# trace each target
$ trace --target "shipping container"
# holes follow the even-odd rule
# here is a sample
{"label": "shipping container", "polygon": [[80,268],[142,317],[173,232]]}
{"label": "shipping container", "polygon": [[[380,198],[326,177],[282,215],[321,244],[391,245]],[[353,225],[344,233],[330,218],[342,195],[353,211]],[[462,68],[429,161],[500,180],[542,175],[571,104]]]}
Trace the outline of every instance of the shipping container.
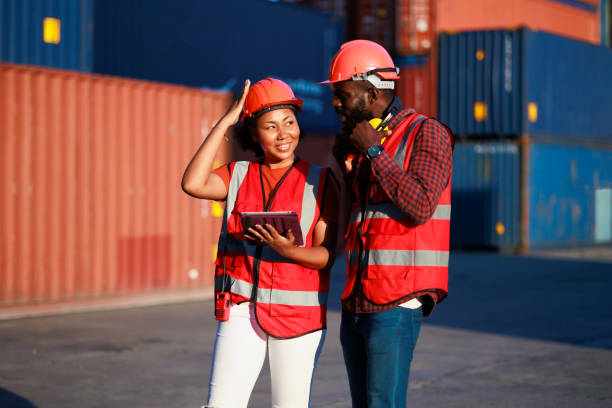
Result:
{"label": "shipping container", "polygon": [[451,226],[451,243],[452,247],[471,248],[486,248],[513,249],[518,248],[521,236],[520,219],[521,212],[520,189],[520,149],[517,143],[498,142],[482,143],[471,143],[456,143],[453,154],[453,168],[451,190],[452,209]]}
{"label": "shipping container", "polygon": [[268,0],[274,2],[288,3],[293,5],[297,5],[311,8],[331,14],[337,18],[346,18],[346,0]]}
{"label": "shipping container", "polygon": [[434,10],[435,0],[396,0],[396,21],[395,23],[396,31],[394,48],[395,54],[399,56],[421,54],[426,54],[432,51],[435,37],[433,25],[434,25]]}
{"label": "shipping container", "polygon": [[437,116],[437,70],[436,55],[432,54],[428,56],[417,56],[397,58],[395,61],[396,65],[400,67],[400,78],[397,82],[397,89],[396,94],[402,102],[405,108],[412,107],[418,112],[430,116]]}
{"label": "shipping container", "polygon": [[34,65],[89,72],[92,67],[92,55],[93,5],[91,0],[0,0],[0,62]]}
{"label": "shipping container", "polygon": [[[213,124],[226,110],[231,99],[229,94],[162,84],[0,63],[0,184],[2,199],[0,203],[0,306],[9,306],[112,297],[133,293],[147,293],[208,287],[213,283],[213,262],[222,211],[217,203],[189,198],[181,189],[181,178],[186,165]],[[216,158],[219,165],[227,161],[229,149],[224,147]]]}
{"label": "shipping container", "polygon": [[436,4],[435,28],[437,32],[453,32],[481,30],[515,29],[522,26],[526,26],[535,30],[539,30],[596,44],[600,44],[600,25],[599,0],[582,1],[578,0],[502,0],[498,1],[486,0],[434,0]]}
{"label": "shipping container", "polygon": [[395,0],[358,0],[356,1],[350,1],[347,7],[347,36],[349,40],[358,39],[363,39],[376,42],[384,47],[392,54],[395,46],[396,14]]}
{"label": "shipping container", "polygon": [[[611,229],[612,225],[612,150],[580,146],[533,144],[529,146],[527,176],[529,245],[532,248],[602,244],[612,245]],[[551,169],[554,169],[555,176],[551,177]]]}
{"label": "shipping container", "polygon": [[541,140],[612,143],[612,130],[609,125],[612,93],[612,49],[524,28],[513,31],[482,31],[439,35],[439,81],[438,98],[440,119],[449,125],[457,135],[471,137],[516,137],[522,135]]}
{"label": "shipping container", "polygon": [[608,47],[612,46],[612,33],[610,28],[612,19],[612,5],[610,0],[601,0],[601,6],[600,10],[601,20],[601,37],[602,45]]}
{"label": "shipping container", "polygon": [[524,251],[533,249],[560,248],[612,244],[612,149],[583,145],[531,143],[523,141],[503,142],[456,142],[453,158],[451,245],[457,248],[492,248],[510,251]]}
{"label": "shipping container", "polygon": [[317,83],[327,79],[330,61],[343,41],[343,22],[326,13],[285,4],[275,4],[263,1],[239,0],[228,2],[189,0],[170,2],[163,0],[106,0],[95,2],[95,22],[93,71],[97,73],[180,84],[187,86],[239,91],[245,79],[250,78],[253,82],[271,76],[284,80],[293,88],[297,96],[304,100],[300,123],[303,129],[310,131],[333,131],[339,127],[337,118],[331,107],[332,93]]}

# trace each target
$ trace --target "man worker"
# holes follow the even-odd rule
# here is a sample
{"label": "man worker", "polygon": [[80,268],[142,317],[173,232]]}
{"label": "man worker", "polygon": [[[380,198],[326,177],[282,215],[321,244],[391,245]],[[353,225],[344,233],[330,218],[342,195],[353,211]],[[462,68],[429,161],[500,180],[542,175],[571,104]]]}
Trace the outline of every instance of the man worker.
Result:
{"label": "man worker", "polygon": [[333,152],[345,174],[345,181],[351,195],[345,247],[347,266],[347,280],[342,296],[342,314],[340,337],[348,376],[353,407],[382,408],[405,407],[411,360],[423,317],[431,313],[435,305],[447,295],[451,201],[450,197],[453,139],[451,131],[435,119],[419,114],[413,109],[402,109],[400,100],[395,96],[395,83],[399,78],[399,70],[386,50],[378,44],[367,40],[354,40],[343,44],[331,62],[328,80],[320,84],[331,84],[334,94],[332,104],[343,126],[342,134],[337,137]]}

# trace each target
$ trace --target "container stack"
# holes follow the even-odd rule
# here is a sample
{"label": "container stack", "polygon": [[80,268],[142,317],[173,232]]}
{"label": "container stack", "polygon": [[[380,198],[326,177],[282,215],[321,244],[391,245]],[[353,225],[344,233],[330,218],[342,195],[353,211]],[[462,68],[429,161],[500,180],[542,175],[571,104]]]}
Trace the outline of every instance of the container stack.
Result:
{"label": "container stack", "polygon": [[454,247],[492,248],[509,251],[582,245],[611,245],[612,131],[607,123],[612,115],[612,53],[610,48],[610,0],[395,0],[392,11],[382,12],[388,1],[354,1],[355,10],[347,15],[350,38],[365,38],[380,42],[391,51],[401,71],[397,94],[406,105],[437,118],[450,126],[457,136],[454,156],[452,233],[451,242]]}
{"label": "container stack", "polygon": [[[450,126],[460,140],[455,146],[453,191],[454,197],[452,239],[456,246],[491,247],[507,250],[521,250],[582,245],[611,244],[612,132],[608,124],[611,115],[612,97],[612,49],[544,32],[523,28],[516,30],[496,30],[441,34],[439,44],[439,118]],[[484,206],[481,211],[474,212],[475,201]]]}
{"label": "container stack", "polygon": [[[3,227],[0,245],[0,308],[153,293],[205,289],[210,294],[222,208],[219,203],[188,198],[179,188],[182,172],[203,138],[231,103],[231,91],[240,90],[246,77],[254,81],[273,75],[288,82],[304,101],[300,125],[308,132],[337,128],[337,117],[329,108],[332,96],[316,83],[327,77],[328,62],[344,39],[342,19],[323,12],[260,1],[240,0],[229,3],[187,0],[171,3],[164,0],[60,0],[28,1],[0,0],[0,184],[4,198],[0,204],[0,223]],[[229,161],[235,152],[230,142],[217,154],[217,166]],[[316,4],[334,11],[335,2],[320,2]]]}

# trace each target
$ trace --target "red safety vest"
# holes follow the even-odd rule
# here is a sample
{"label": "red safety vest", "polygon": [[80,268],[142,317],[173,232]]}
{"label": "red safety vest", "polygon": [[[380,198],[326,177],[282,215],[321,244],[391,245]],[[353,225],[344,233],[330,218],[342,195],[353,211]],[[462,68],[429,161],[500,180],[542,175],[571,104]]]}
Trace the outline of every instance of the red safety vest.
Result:
{"label": "red safety vest", "polygon": [[321,211],[317,200],[324,192],[318,187],[323,185],[327,170],[298,159],[269,194],[268,203],[264,208],[264,196],[260,165],[255,162],[233,162],[230,167],[230,180],[216,263],[216,290],[229,290],[233,303],[248,301],[254,302],[257,321],[265,332],[278,338],[291,338],[326,327],[326,312],[329,287],[329,270],[310,269],[283,257],[267,246],[248,244],[245,239],[239,213],[250,211],[296,211],[299,217],[305,247],[312,247],[313,232]]}
{"label": "red safety vest", "polygon": [[[354,178],[353,189],[358,195],[353,207],[347,233],[346,250],[348,279],[341,298],[346,299],[352,292],[358,275],[364,295],[373,303],[383,305],[391,303],[411,294],[419,292],[437,291],[440,299],[446,296],[448,288],[448,270],[451,202],[450,181],[441,196],[437,207],[432,217],[424,224],[415,226],[409,222],[407,217],[389,199],[370,171],[370,181],[368,189],[368,199],[365,208],[361,208],[361,200],[359,196],[358,177]],[[410,156],[416,135],[426,117],[415,113],[409,116],[394,129],[384,148],[404,170],[408,169]],[[363,164],[363,158],[360,158],[359,166]]]}

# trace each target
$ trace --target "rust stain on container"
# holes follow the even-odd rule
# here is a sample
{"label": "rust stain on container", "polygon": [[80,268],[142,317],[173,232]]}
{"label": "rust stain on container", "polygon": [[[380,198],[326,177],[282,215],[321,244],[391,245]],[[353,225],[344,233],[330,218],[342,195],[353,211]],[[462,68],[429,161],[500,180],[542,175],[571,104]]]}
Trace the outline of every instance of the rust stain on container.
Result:
{"label": "rust stain on container", "polygon": [[[163,289],[168,290],[207,286],[213,282],[212,256],[221,220],[200,209],[212,203],[189,198],[181,191],[180,182],[184,168],[215,120],[225,111],[231,99],[229,94],[155,83],[0,63],[0,192],[3,198],[0,202],[0,306],[8,306],[73,300]],[[216,159],[221,163],[228,162],[229,149],[223,148]]]}

